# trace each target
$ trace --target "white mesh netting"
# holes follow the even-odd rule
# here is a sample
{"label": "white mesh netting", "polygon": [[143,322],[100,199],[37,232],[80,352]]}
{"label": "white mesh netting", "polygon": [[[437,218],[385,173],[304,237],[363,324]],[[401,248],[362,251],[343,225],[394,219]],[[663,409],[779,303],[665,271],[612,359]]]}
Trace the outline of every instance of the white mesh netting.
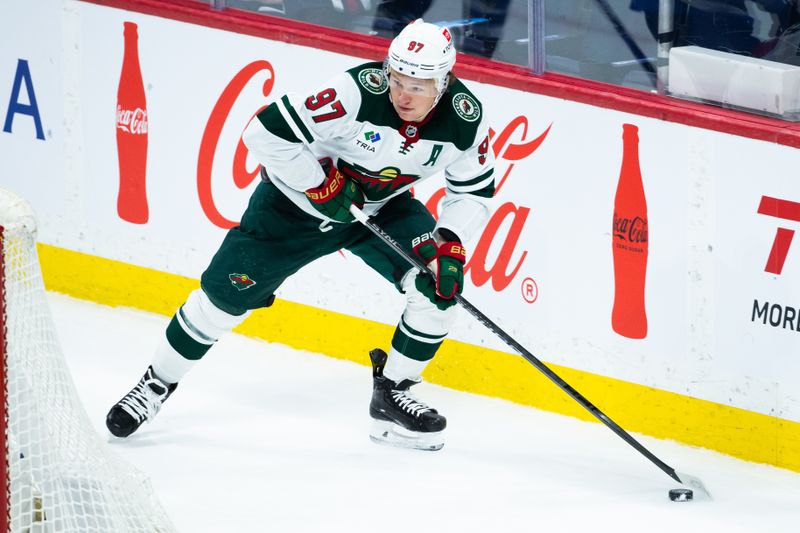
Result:
{"label": "white mesh netting", "polygon": [[147,478],[116,455],[94,430],[83,408],[62,355],[47,302],[35,244],[36,220],[28,204],[0,187],[0,234],[4,275],[7,383],[7,436],[10,494],[11,532],[16,533],[78,533],[169,532],[176,531],[154,494]]}

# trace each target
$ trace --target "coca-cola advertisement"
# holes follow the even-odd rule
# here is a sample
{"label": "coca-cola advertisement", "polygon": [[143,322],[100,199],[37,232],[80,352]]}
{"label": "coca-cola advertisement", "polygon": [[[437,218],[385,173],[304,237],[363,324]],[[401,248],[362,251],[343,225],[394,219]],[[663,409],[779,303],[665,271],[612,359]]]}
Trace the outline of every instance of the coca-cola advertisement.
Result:
{"label": "coca-cola advertisement", "polygon": [[[794,357],[800,325],[800,283],[798,246],[800,182],[791,178],[800,164],[800,149],[721,132],[471,79],[458,65],[456,70],[483,104],[492,131],[488,143],[496,158],[496,194],[485,228],[470,243],[463,295],[544,362],[762,412],[800,417],[800,398],[784,391],[798,390],[799,359]],[[2,47],[5,67],[0,67],[0,116],[11,125],[0,146],[12,170],[3,174],[3,183],[27,193],[42,218],[42,243],[164,275],[170,284],[197,280],[229,228],[239,220],[258,181],[257,164],[240,141],[244,127],[259,109],[288,93],[301,92],[369,59],[86,2],[74,2],[51,13],[64,26],[51,25],[36,40],[19,30],[14,35],[28,45]],[[278,300],[393,328],[405,299],[352,255],[346,252],[329,255],[299,272],[279,288]],[[481,350],[512,351],[462,312],[447,341],[452,349],[480,361]],[[434,214],[440,210],[445,180],[434,177],[415,188],[416,195]],[[121,270],[110,275],[118,291],[138,289]],[[18,8],[40,16],[24,1]],[[61,145],[66,164],[56,162]],[[37,116],[45,138],[38,138]]]}
{"label": "coca-cola advertisement", "polygon": [[645,304],[645,293],[648,253],[648,225],[647,206],[638,155],[639,145],[638,127],[631,124],[623,124],[623,151],[622,164],[614,201],[613,229],[614,293],[614,301],[612,313],[612,328],[620,335],[634,339],[644,339],[647,335],[647,316]]}
{"label": "coca-cola advertisement", "polygon": [[138,25],[127,20],[124,24],[124,52],[117,96],[116,117],[116,133],[119,168],[119,191],[117,199],[117,208],[120,218],[132,223],[143,224],[148,221],[149,216],[146,181],[148,138],[148,119],[147,106],[138,50]]}

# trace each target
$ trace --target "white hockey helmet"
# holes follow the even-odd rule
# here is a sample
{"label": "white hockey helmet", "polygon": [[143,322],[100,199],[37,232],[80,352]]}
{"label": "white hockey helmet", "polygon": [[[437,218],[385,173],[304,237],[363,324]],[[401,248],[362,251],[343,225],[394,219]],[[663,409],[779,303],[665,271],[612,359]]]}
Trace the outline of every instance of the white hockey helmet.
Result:
{"label": "white hockey helmet", "polygon": [[420,18],[409,23],[391,42],[385,65],[386,70],[391,69],[398,73],[416,78],[435,80],[437,93],[441,95],[447,87],[448,81],[448,76],[456,61],[456,52],[449,29],[425,22]]}

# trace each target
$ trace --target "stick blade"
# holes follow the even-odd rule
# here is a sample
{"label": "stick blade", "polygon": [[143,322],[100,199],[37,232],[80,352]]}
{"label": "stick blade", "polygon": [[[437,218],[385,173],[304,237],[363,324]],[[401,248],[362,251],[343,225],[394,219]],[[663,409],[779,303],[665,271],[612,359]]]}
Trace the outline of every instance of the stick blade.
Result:
{"label": "stick blade", "polygon": [[680,482],[693,490],[698,491],[710,500],[713,499],[709,490],[705,486],[703,482],[697,477],[692,475],[681,472],[675,471],[676,475],[680,478]]}

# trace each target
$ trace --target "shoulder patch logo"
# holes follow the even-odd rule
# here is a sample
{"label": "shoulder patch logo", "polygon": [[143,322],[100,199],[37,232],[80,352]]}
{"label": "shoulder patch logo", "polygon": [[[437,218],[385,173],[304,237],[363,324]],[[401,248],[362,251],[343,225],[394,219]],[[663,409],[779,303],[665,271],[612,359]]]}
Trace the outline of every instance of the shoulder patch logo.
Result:
{"label": "shoulder patch logo", "polygon": [[378,95],[386,92],[388,88],[388,83],[382,70],[375,68],[365,68],[358,73],[358,79],[360,83],[365,89],[371,93]]}
{"label": "shoulder patch logo", "polygon": [[479,119],[481,114],[480,108],[476,100],[466,93],[458,93],[453,98],[452,103],[455,110],[460,117],[466,121],[473,122]]}

